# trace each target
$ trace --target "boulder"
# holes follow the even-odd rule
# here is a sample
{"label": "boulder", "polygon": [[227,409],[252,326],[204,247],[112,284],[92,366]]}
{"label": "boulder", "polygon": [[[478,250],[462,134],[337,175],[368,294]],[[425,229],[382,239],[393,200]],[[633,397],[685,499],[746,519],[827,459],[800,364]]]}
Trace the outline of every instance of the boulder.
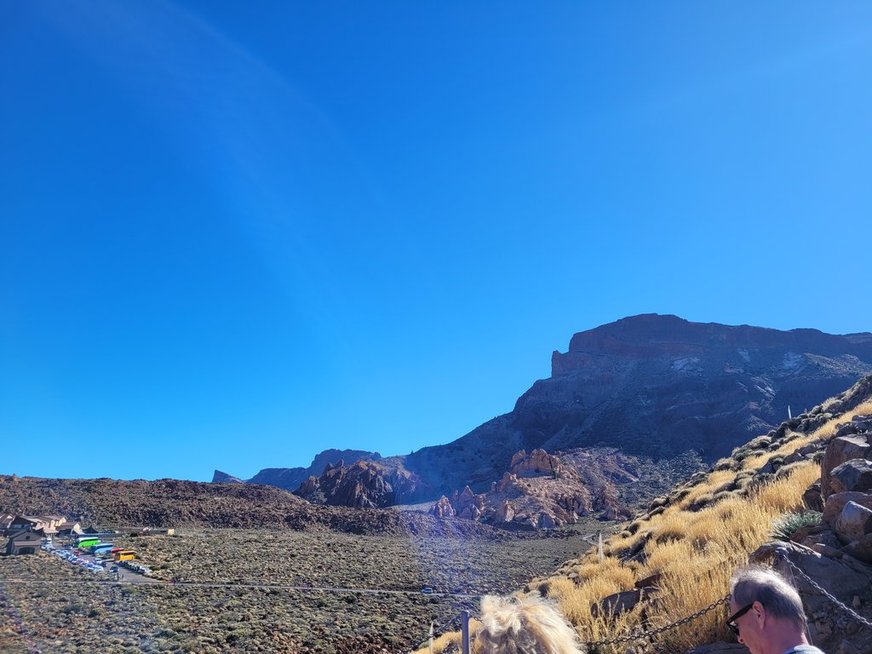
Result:
{"label": "boulder", "polygon": [[824,508],[820,482],[818,481],[810,485],[804,492],[802,497],[804,506],[808,509],[816,511],[823,511]]}
{"label": "boulder", "polygon": [[513,521],[515,514],[515,509],[509,501],[505,500],[500,505],[497,510],[495,518],[497,522],[503,522],[507,523]]}
{"label": "boulder", "polygon": [[872,510],[852,501],[848,501],[844,506],[835,521],[834,525],[834,529],[844,544],[861,539],[866,535],[872,532]]}
{"label": "boulder", "polygon": [[447,497],[443,496],[434,504],[435,505],[431,508],[430,513],[438,518],[455,517],[456,513],[450,501]]}
{"label": "boulder", "polygon": [[662,572],[656,572],[636,581],[634,585],[638,589],[644,588],[651,589],[659,587],[660,580],[662,579]]}
{"label": "boulder", "polygon": [[832,526],[838,516],[847,502],[854,502],[872,510],[872,495],[859,492],[846,492],[833,494],[828,497],[823,510],[822,521]]}
{"label": "boulder", "polygon": [[842,551],[855,558],[866,563],[872,563],[872,534],[868,533],[861,538],[850,543],[843,548]]}
{"label": "boulder", "polygon": [[548,513],[544,512],[540,514],[538,524],[539,528],[546,529],[555,529],[558,525],[555,519],[555,517]]}
{"label": "boulder", "polygon": [[592,616],[597,617],[601,615],[606,616],[615,617],[634,608],[641,600],[644,596],[644,592],[641,588],[612,594],[602,599],[600,603],[591,605],[591,612]]}
{"label": "boulder", "polygon": [[842,546],[842,544],[835,532],[827,524],[802,527],[791,536],[791,540],[807,547],[820,551],[818,546],[828,547],[835,552],[839,551]]}
{"label": "boulder", "polygon": [[858,458],[862,459],[868,456],[871,449],[866,436],[850,435],[835,437],[827,446],[821,465],[821,489],[824,500],[833,492],[839,492],[832,489],[831,484],[832,471],[840,465],[850,460]]}
{"label": "boulder", "polygon": [[872,491],[872,462],[865,459],[855,458],[841,464],[831,471],[830,483],[830,487],[833,492],[846,492],[850,491],[861,492],[867,492]]}
{"label": "boulder", "polygon": [[838,425],[836,433],[836,437],[860,433],[864,433],[872,431],[872,416],[855,416],[849,423]]}

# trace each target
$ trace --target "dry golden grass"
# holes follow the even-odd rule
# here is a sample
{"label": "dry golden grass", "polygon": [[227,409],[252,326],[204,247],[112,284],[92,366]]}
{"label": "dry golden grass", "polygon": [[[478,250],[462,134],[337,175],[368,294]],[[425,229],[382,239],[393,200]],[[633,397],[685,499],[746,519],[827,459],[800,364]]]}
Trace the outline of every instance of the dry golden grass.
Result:
{"label": "dry golden grass", "polygon": [[[820,466],[810,460],[792,464],[786,474],[755,489],[746,496],[731,495],[696,512],[686,510],[702,498],[719,494],[739,477],[748,477],[774,457],[786,457],[807,444],[832,437],[838,425],[847,422],[856,415],[872,414],[872,399],[832,419],[810,434],[788,434],[788,441],[774,451],[765,451],[745,459],[738,473],[729,469],[715,470],[701,483],[689,489],[685,497],[659,514],[641,521],[635,534],[611,537],[605,544],[606,559],[600,562],[595,548],[582,555],[575,566],[564,567],[564,572],[575,571],[578,575],[576,582],[562,575],[547,580],[548,595],[556,600],[564,614],[575,626],[582,640],[590,642],[615,637],[640,625],[641,606],[615,618],[593,614],[591,609],[609,595],[633,588],[635,581],[656,573],[660,574],[658,600],[648,606],[648,628],[665,625],[692,614],[726,596],[731,574],[736,567],[745,563],[749,554],[771,539],[773,522],[784,514],[802,509],[802,494],[820,475]],[[701,644],[726,638],[723,623],[726,611],[721,607],[686,625],[666,632],[660,636],[658,647],[664,651],[683,651]],[[649,532],[651,536],[643,547],[644,563],[633,561],[621,562],[616,555],[625,553]],[[620,649],[600,648],[600,652],[610,654]]]}
{"label": "dry golden grass", "polygon": [[[854,408],[839,415],[834,419],[830,421],[813,433],[819,438],[826,439],[833,435],[838,424],[846,423],[856,416],[861,415],[868,415],[872,414],[872,400],[866,400]],[[832,404],[836,401],[835,397],[822,405],[823,411],[827,411]]]}
{"label": "dry golden grass", "polygon": [[868,415],[872,414],[872,398],[860,404],[852,410],[846,412],[839,417],[839,422],[846,422],[859,415]]}
{"label": "dry golden grass", "polygon": [[719,470],[709,474],[703,482],[690,489],[690,491],[682,500],[679,504],[679,508],[686,508],[694,504],[700,497],[718,492],[733,481],[736,476],[736,472],[729,470]]}
{"label": "dry golden grass", "polygon": [[791,454],[801,447],[817,439],[812,435],[802,435],[795,432],[789,432],[786,436],[790,439],[775,450],[766,450],[754,455],[746,457],[742,462],[741,470],[756,470],[762,467],[773,458],[778,456],[783,457]]}
{"label": "dry golden grass", "polygon": [[[650,625],[661,625],[693,613],[726,595],[729,577],[735,567],[745,562],[747,555],[770,539],[773,521],[785,512],[800,508],[802,491],[820,475],[818,465],[808,462],[796,467],[789,475],[761,487],[750,497],[733,496],[694,513],[671,508],[651,520],[652,537],[645,546],[645,565],[628,565],[609,557],[598,567],[593,559],[578,570],[585,570],[578,585],[567,579],[551,581],[549,594],[557,600],[565,614],[576,626],[583,639],[589,641],[616,635],[634,627],[639,621],[635,610],[621,616],[618,622],[591,615],[591,606],[610,594],[631,588],[636,580],[655,573],[661,573],[659,600],[649,611]],[[724,635],[722,631],[723,610],[716,610],[682,628],[669,631],[663,637],[663,644],[669,649],[680,650]],[[724,483],[723,475],[719,475],[715,485]],[[657,539],[657,534],[671,536]]]}
{"label": "dry golden grass", "polygon": [[[644,531],[650,527],[650,523],[646,523],[645,529],[641,530],[634,534],[627,536],[617,535],[607,540],[603,547],[606,554],[618,552],[634,546],[642,537]],[[597,548],[594,548],[585,555],[585,559],[589,558],[598,562],[598,557]]]}
{"label": "dry golden grass", "polygon": [[678,510],[668,510],[659,516],[655,524],[652,525],[651,532],[653,540],[658,543],[665,543],[671,540],[681,539],[685,536],[688,523],[686,516],[686,512]]}
{"label": "dry golden grass", "polygon": [[771,509],[777,514],[802,509],[802,495],[806,488],[820,477],[820,466],[814,462],[808,461],[800,464],[791,470],[791,474],[774,483],[763,486],[756,495],[756,501],[760,506]]}

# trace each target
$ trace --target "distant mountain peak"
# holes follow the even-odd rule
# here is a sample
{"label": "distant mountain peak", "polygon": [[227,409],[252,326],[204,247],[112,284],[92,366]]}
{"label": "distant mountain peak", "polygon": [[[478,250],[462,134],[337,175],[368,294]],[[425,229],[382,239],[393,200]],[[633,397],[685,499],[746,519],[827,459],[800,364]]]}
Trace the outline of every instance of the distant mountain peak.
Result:
{"label": "distant mountain peak", "polygon": [[244,483],[242,480],[229,474],[216,469],[213,474],[212,483]]}

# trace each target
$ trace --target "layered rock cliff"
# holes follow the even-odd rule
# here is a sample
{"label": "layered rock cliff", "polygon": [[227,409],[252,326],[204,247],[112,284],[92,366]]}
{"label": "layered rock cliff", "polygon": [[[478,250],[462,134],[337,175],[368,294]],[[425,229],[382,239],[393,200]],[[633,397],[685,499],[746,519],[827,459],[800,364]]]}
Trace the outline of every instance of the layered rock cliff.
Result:
{"label": "layered rock cliff", "polygon": [[872,370],[872,333],[835,336],[809,329],[785,331],[746,326],[693,323],[677,317],[652,314],[632,317],[577,334],[571,339],[568,352],[552,354],[552,377],[537,382],[517,400],[512,412],[493,419],[452,443],[422,449],[404,458],[406,467],[420,476],[424,485],[447,494],[468,484],[475,492],[483,492],[509,468],[514,452],[541,448],[550,452],[590,446],[613,446],[625,453],[658,459],[673,457],[692,449],[709,462],[729,453],[736,446],[775,427],[792,411],[795,415],[844,389]]}

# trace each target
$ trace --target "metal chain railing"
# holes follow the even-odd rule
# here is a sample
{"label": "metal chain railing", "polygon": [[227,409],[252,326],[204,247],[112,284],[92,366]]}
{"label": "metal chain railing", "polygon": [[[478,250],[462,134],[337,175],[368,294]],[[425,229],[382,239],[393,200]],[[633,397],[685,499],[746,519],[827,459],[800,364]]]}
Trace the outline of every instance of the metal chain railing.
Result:
{"label": "metal chain railing", "polygon": [[598,647],[632,642],[653,637],[693,621],[701,617],[721,605],[729,602],[730,595],[728,594],[709,605],[690,615],[680,619],[672,623],[653,629],[630,634],[610,639],[595,641],[588,641],[581,643],[587,647]]}
{"label": "metal chain railing", "polygon": [[775,551],[776,557],[784,562],[790,567],[792,571],[798,574],[813,588],[853,618],[868,628],[872,629],[872,621],[862,616],[839,600],[823,588],[791,561],[783,549],[779,549]]}

